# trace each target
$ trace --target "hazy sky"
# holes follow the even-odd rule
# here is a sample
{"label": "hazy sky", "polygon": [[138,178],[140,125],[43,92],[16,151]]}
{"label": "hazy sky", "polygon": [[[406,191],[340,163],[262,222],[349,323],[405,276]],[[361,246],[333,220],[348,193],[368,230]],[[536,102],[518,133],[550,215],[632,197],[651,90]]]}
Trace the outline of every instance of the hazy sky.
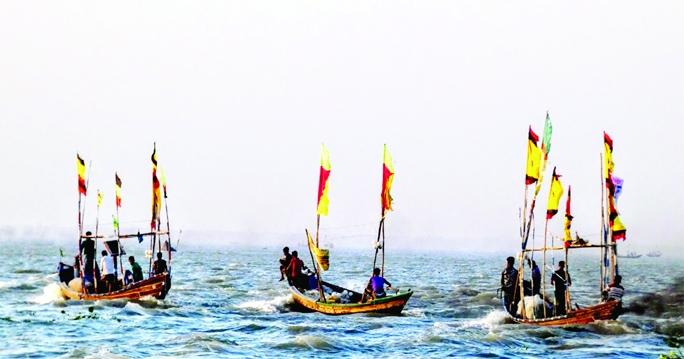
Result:
{"label": "hazy sky", "polygon": [[[518,212],[522,205],[528,125],[541,135],[547,110],[554,125],[550,163],[538,205],[537,234],[541,236],[551,169],[557,165],[564,186],[572,185],[573,229],[595,242],[600,228],[600,161],[604,129],[614,138],[615,173],[626,181],[618,206],[627,230],[626,248],[684,253],[684,159],[684,2],[291,2],[287,1],[145,2],[1,2],[0,8],[0,226],[6,234],[31,228],[76,230],[77,210],[76,151],[91,165],[86,223],[93,225],[97,188],[105,193],[101,219],[109,232],[114,205],[114,171],[123,181],[122,225],[146,230],[150,218],[151,152],[156,140],[159,162],[166,172],[172,228],[185,230],[256,234],[254,238],[303,234],[303,228],[314,229],[321,142],[331,152],[330,215],[322,219],[323,229],[378,223],[383,143],[394,157],[394,211],[387,216],[386,233],[402,245],[446,248],[515,250],[519,247]],[[335,245],[371,245],[365,238],[336,239]],[[550,230],[562,234],[562,212],[550,222]]]}

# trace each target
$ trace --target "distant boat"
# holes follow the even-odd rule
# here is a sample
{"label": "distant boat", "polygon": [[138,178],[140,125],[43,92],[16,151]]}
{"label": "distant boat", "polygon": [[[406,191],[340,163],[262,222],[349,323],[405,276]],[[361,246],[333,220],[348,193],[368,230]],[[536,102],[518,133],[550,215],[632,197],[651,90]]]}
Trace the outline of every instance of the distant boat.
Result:
{"label": "distant boat", "polygon": [[647,253],[647,256],[650,257],[660,257],[662,254],[662,252],[658,251],[654,251]]}
{"label": "distant boat", "polygon": [[[638,254],[635,252],[629,252],[625,255],[618,255],[619,258],[639,258],[643,255],[642,254]],[[651,256],[650,253],[649,256]]]}
{"label": "distant boat", "polygon": [[[616,246],[616,239],[623,239],[625,231],[618,219],[617,212],[614,208],[614,195],[609,180],[612,170],[612,140],[604,133],[606,160],[603,164],[607,170],[600,169],[606,181],[602,195],[606,194],[607,211],[602,202],[602,224],[605,229],[601,244],[583,244],[579,241],[573,242],[570,236],[570,225],[573,218],[570,214],[570,187],[568,191],[565,224],[565,236],[563,245],[548,246],[545,237],[543,245],[537,248],[527,247],[536,199],[541,183],[550,145],[551,129],[550,120],[547,114],[543,143],[540,150],[537,146],[539,139],[530,126],[528,145],[528,162],[525,185],[525,200],[520,231],[522,248],[521,259],[540,251],[545,261],[547,251],[563,251],[566,266],[568,262],[568,252],[584,248],[600,248],[602,261],[605,265],[600,269],[601,285],[598,293],[605,291],[608,277],[612,279],[617,275],[617,260],[614,255]],[[503,285],[500,293],[504,309],[513,321],[520,324],[550,326],[586,324],[601,320],[616,319],[622,312],[621,301],[605,299],[595,304],[581,308],[577,305],[571,306],[569,286],[565,293],[565,307],[560,303],[553,303],[551,298],[545,295],[546,277],[543,271],[537,274],[541,277],[542,288],[531,288],[535,280],[524,279],[524,262],[520,259],[520,264],[512,290],[505,291]],[[558,203],[563,192],[562,186],[554,169],[546,218],[547,223],[558,211]],[[528,186],[536,183],[535,191],[528,215],[527,210]],[[566,271],[565,277],[560,279],[565,282],[570,279]],[[539,295],[533,295],[535,289],[539,291]],[[531,268],[533,262],[528,259]],[[547,264],[543,263],[542,268]]]}
{"label": "distant boat", "polygon": [[[314,311],[331,315],[338,315],[362,313],[377,313],[400,314],[413,293],[410,289],[402,294],[395,290],[395,295],[389,294],[389,286],[385,296],[376,298],[371,288],[369,294],[368,287],[363,293],[357,292],[321,280],[321,270],[327,270],[329,266],[329,250],[320,250],[318,240],[318,230],[320,222],[320,214],[327,215],[328,195],[327,181],[330,171],[329,154],[324,146],[322,150],[321,167],[319,181],[316,239],[315,244],[307,230],[307,245],[310,251],[317,280],[313,277],[293,278],[287,274],[293,299],[301,307],[308,311]],[[384,222],[386,210],[391,210],[391,197],[389,193],[394,172],[391,166],[391,159],[385,146],[383,173],[382,210],[375,252],[374,269],[377,260],[379,248],[382,248],[382,264],[380,268],[384,269]],[[308,290],[315,290],[318,285],[318,299],[303,294]],[[326,291],[332,292],[326,297]],[[300,279],[307,279],[306,283]]]}
{"label": "distant boat", "polygon": [[[151,230],[145,233],[123,234],[119,233],[118,217],[118,209],[121,204],[120,190],[121,182],[118,175],[115,175],[116,185],[116,202],[117,216],[113,217],[115,234],[111,236],[102,235],[98,234],[99,210],[101,202],[101,196],[98,190],[98,218],[96,222],[95,235],[89,232],[83,233],[83,227],[81,207],[81,195],[86,196],[85,163],[77,154],[77,165],[79,177],[79,253],[75,258],[75,265],[71,266],[63,263],[59,264],[59,277],[61,290],[64,297],[71,300],[138,299],[151,296],[160,299],[164,299],[171,287],[171,252],[176,251],[168,244],[170,239],[168,215],[168,207],[166,211],[166,217],[167,227],[165,231],[161,229],[161,206],[162,202],[160,187],[163,186],[165,199],[167,198],[165,180],[162,170],[161,185],[157,175],[156,145],[152,155],[153,169],[153,194]],[[149,254],[157,253],[161,256],[166,252],[166,269],[162,274],[152,275],[154,256],[150,256],[150,272],[148,278],[125,284],[122,258],[126,253],[121,243],[121,239],[137,239],[140,244],[145,237],[151,237]],[[100,280],[95,258],[98,238],[102,240],[102,244],[114,261],[115,279],[110,292],[106,288],[107,284],[104,280]],[[91,253],[90,264],[86,261],[81,252]],[[166,246],[162,246],[162,236],[166,237]],[[73,272],[77,272],[76,279]],[[81,246],[87,243],[87,247]]]}

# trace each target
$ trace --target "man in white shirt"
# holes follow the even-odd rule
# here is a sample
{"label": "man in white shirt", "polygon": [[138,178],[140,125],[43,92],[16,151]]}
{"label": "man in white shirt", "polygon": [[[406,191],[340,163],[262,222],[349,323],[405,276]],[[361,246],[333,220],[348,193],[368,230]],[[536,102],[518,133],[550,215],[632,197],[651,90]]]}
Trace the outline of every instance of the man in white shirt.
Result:
{"label": "man in white shirt", "polygon": [[101,271],[102,279],[105,283],[107,287],[107,292],[111,292],[115,284],[115,275],[116,271],[115,270],[113,258],[109,256],[106,250],[102,250],[102,256],[100,266]]}

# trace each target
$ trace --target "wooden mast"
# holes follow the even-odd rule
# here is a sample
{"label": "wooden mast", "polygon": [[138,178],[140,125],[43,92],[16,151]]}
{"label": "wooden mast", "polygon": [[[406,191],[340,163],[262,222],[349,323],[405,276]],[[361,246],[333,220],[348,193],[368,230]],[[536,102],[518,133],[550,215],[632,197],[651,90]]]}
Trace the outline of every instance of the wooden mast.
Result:
{"label": "wooden mast", "polygon": [[[600,154],[600,173],[601,195],[601,227],[600,234],[601,241],[603,245],[607,245],[607,241],[605,229],[606,228],[605,215],[604,199],[605,191],[604,176],[603,161],[603,156],[604,155]],[[604,288],[605,284],[605,279],[606,275],[605,270],[605,260],[606,254],[603,252],[608,250],[601,247],[600,252],[600,292],[602,292]]]}
{"label": "wooden mast", "polygon": [[[83,234],[83,223],[85,216],[85,212],[86,206],[87,194],[83,200],[83,208],[82,212],[79,212],[80,229],[79,244],[80,271],[81,276],[82,291],[85,295],[86,291],[85,282],[84,276],[85,270],[83,264],[81,249],[81,242]],[[96,253],[96,245],[93,261],[93,273],[95,273],[95,265],[97,253]],[[86,192],[89,185],[89,176],[92,171],[88,171],[88,175],[86,181]],[[80,206],[81,202],[81,195],[79,191],[79,211],[81,210]],[[88,169],[92,166],[92,161],[89,161]],[[95,246],[98,241],[95,239]],[[98,279],[94,278],[95,283]]]}
{"label": "wooden mast", "polygon": [[[325,303],[326,301],[325,296],[322,289],[322,281],[320,273],[320,268],[316,264],[316,260],[315,260],[311,249],[311,245],[310,236],[307,229],[305,229],[305,230],[307,237],[307,246],[309,250],[311,256],[312,264],[317,277],[319,296],[321,302]],[[320,214],[319,217],[320,219]]]}

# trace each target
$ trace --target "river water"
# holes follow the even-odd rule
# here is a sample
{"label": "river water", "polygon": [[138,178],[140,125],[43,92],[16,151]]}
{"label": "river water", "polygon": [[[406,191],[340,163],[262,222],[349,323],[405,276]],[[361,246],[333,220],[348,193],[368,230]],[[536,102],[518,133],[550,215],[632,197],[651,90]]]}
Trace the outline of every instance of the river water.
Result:
{"label": "river water", "polygon": [[[621,259],[620,267],[626,292],[624,299],[626,307],[642,309],[624,314],[618,320],[579,326],[552,328],[512,324],[507,318],[496,295],[500,276],[507,254],[475,254],[452,252],[388,252],[385,277],[397,288],[415,292],[401,316],[369,315],[333,316],[295,311],[285,282],[278,282],[277,259],[282,256],[279,248],[209,247],[181,245],[173,260],[173,286],[166,300],[149,299],[137,301],[122,300],[89,302],[67,301],[60,298],[55,269],[61,247],[66,255],[76,251],[70,246],[53,242],[0,241],[0,358],[163,358],[296,357],[300,358],[347,357],[558,357],[573,358],[596,357],[656,357],[670,352],[665,339],[684,330],[683,286],[684,268],[680,259],[657,258]],[[335,250],[331,254],[331,270],[324,273],[324,280],[357,290],[363,287],[371,270],[373,250]],[[598,256],[571,255],[570,264],[572,302],[584,306],[594,304],[598,297]],[[311,263],[305,248],[299,248],[303,259]],[[144,247],[130,249],[138,251],[141,260]]]}

